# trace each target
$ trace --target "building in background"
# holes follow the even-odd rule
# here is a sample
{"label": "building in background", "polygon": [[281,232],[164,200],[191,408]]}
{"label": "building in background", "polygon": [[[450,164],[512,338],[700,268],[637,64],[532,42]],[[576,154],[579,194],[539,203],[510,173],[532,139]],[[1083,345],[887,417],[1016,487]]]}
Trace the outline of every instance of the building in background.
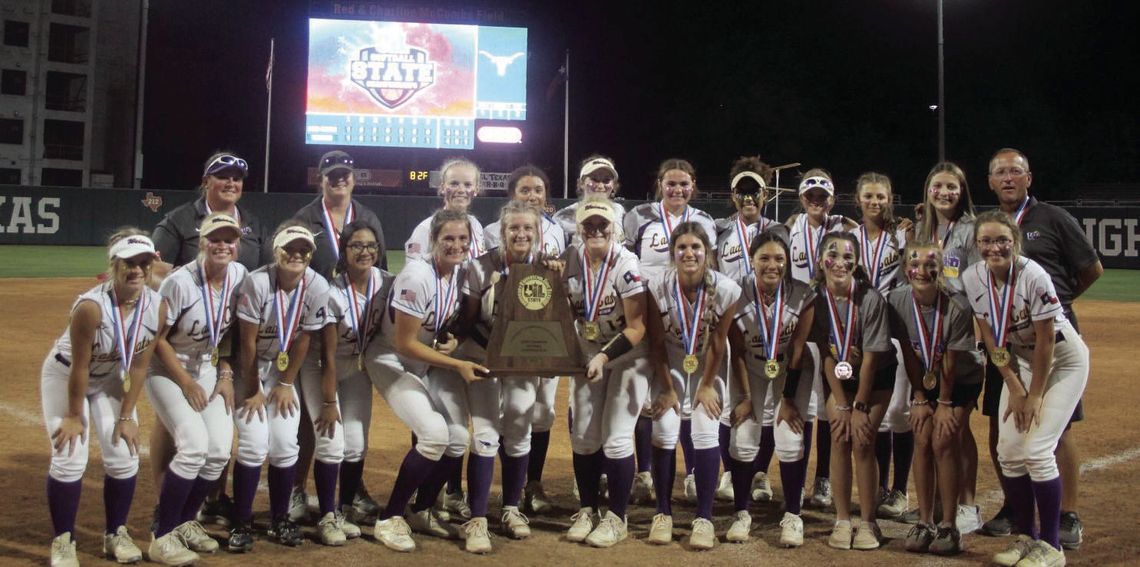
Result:
{"label": "building in background", "polygon": [[44,186],[131,187],[133,178],[141,2],[118,0],[3,0],[0,8],[0,184]]}

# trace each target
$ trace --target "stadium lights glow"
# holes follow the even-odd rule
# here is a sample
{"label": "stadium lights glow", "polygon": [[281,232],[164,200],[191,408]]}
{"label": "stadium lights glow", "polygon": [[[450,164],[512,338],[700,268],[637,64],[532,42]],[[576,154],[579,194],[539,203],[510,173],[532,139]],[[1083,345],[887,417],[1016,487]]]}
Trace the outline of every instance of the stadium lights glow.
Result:
{"label": "stadium lights glow", "polygon": [[522,133],[520,128],[507,126],[482,126],[478,128],[476,135],[479,142],[488,143],[515,144],[522,143]]}

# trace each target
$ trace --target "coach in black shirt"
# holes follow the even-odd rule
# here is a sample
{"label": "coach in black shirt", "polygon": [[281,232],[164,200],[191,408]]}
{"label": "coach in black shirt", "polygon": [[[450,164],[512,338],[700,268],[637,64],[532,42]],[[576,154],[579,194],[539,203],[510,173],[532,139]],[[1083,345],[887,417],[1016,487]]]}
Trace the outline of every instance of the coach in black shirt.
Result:
{"label": "coach in black shirt", "polygon": [[293,217],[307,223],[318,241],[310,266],[314,270],[330,280],[338,258],[338,242],[341,229],[347,224],[355,220],[365,221],[374,232],[379,244],[379,267],[387,269],[385,240],[380,221],[374,213],[352,197],[355,184],[353,169],[353,159],[346,152],[335,150],[323,155],[319,163],[321,196],[298,211]]}
{"label": "coach in black shirt", "polygon": [[[997,195],[999,206],[1019,224],[1023,237],[1022,254],[1040,264],[1051,277],[1065,314],[1075,329],[1080,330],[1071,304],[1103,274],[1103,267],[1093,246],[1075,218],[1062,208],[1036,200],[1028,192],[1033,180],[1027,157],[1017,149],[1003,148],[995,153],[989,163],[988,185]],[[1056,452],[1063,487],[1060,543],[1067,549],[1078,549],[1082,538],[1082,524],[1076,511],[1078,500],[1079,456],[1075,440],[1067,429],[1060,439]],[[996,454],[997,406],[1002,384],[1000,376],[988,372],[984,409],[991,422],[990,450],[1000,478]],[[1004,506],[998,517],[987,523],[983,531],[997,535],[1001,533],[1000,518],[1007,510]],[[1079,402],[1071,421],[1083,420],[1083,407]]]}

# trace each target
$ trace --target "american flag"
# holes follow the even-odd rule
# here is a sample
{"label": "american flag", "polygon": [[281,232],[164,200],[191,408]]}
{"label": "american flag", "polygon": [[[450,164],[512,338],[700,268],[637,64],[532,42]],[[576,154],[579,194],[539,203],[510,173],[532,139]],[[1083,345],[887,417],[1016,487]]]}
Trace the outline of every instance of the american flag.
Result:
{"label": "american flag", "polygon": [[406,254],[419,254],[421,251],[421,245],[418,243],[408,243],[406,246]]}
{"label": "american flag", "polygon": [[401,289],[399,296],[401,301],[414,302],[417,296],[414,290],[405,289]]}

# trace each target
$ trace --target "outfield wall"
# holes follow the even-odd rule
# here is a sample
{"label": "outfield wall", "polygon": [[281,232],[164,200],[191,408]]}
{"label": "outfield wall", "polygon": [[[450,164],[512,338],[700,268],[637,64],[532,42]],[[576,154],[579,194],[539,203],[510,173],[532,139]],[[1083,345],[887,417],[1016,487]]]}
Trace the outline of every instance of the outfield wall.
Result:
{"label": "outfield wall", "polygon": [[[116,226],[129,225],[150,230],[172,209],[197,197],[196,191],[103,189],[0,186],[0,244],[101,245]],[[1140,207],[1067,207],[1084,229],[1107,268],[1140,269]],[[436,197],[359,195],[358,199],[377,214],[383,224],[386,240],[392,245],[404,242],[416,225],[441,205]],[[245,193],[241,203],[259,217],[268,231],[315,198],[312,194],[286,194]],[[492,223],[505,200],[501,197],[479,197],[473,203],[474,214],[486,224]],[[730,204],[724,201],[695,201],[694,205],[718,218],[730,214]],[[855,216],[851,206],[839,205],[834,212]],[[565,206],[569,201],[555,199],[555,207]],[[625,206],[630,209],[641,201],[625,201]],[[785,219],[791,209],[783,207],[780,216]],[[898,210],[912,210],[911,206],[899,205]]]}

